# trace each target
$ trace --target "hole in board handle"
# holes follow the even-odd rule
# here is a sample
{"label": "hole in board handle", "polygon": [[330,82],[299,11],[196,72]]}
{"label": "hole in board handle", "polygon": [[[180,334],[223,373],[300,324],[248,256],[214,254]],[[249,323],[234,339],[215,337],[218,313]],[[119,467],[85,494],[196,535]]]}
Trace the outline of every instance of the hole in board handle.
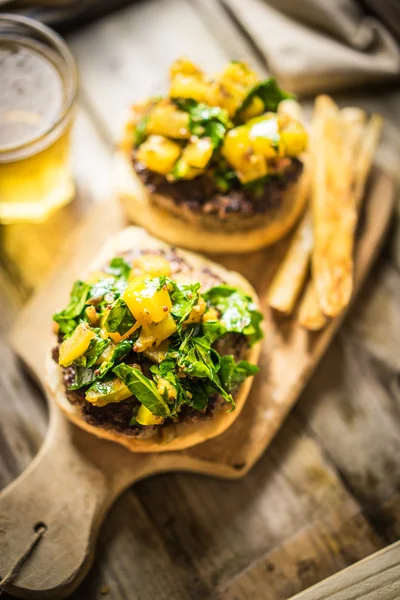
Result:
{"label": "hole in board handle", "polygon": [[37,522],[33,527],[33,529],[37,535],[43,535],[47,530],[48,529],[46,524],[42,522]]}

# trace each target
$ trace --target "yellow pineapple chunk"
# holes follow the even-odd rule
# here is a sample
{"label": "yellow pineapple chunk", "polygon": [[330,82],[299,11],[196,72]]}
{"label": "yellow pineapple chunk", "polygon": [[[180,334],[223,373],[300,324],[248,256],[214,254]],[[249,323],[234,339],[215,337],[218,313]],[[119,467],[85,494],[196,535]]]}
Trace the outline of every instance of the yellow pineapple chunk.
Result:
{"label": "yellow pineapple chunk", "polygon": [[118,378],[116,378],[97,385],[95,389],[90,389],[86,392],[85,399],[95,406],[101,407],[111,403],[117,403],[129,398],[132,394],[128,387]]}
{"label": "yellow pineapple chunk", "polygon": [[137,152],[137,160],[145,165],[150,170],[165,175],[170,172],[181,153],[181,147],[176,143],[160,135],[150,135],[140,146]]}
{"label": "yellow pineapple chunk", "polygon": [[144,426],[159,425],[163,423],[164,419],[163,417],[152,414],[150,410],[142,404],[140,407],[136,416],[136,420],[139,424]]}
{"label": "yellow pineapple chunk", "polygon": [[249,137],[249,128],[245,125],[231,129],[225,137],[222,153],[235,170],[238,177],[242,183],[246,183],[262,177],[267,174],[267,166],[265,158],[263,155],[255,153],[252,143]]}
{"label": "yellow pineapple chunk", "polygon": [[156,347],[173,334],[177,329],[176,323],[171,314],[168,313],[165,319],[161,322],[143,326],[138,339],[135,343],[135,351],[142,352],[152,347]]}
{"label": "yellow pineapple chunk", "polygon": [[165,286],[157,290],[157,284],[151,279],[144,276],[139,276],[130,281],[122,297],[132,314],[140,325],[149,325],[153,322],[158,323],[162,321],[168,316],[172,306],[171,300],[168,291]]}
{"label": "yellow pineapple chunk", "polygon": [[185,162],[191,167],[199,169],[204,169],[211,158],[214,150],[212,142],[209,138],[197,138],[187,144],[183,151],[181,160]]}
{"label": "yellow pineapple chunk", "polygon": [[282,145],[285,155],[292,156],[297,156],[303,152],[306,149],[308,141],[308,136],[303,126],[299,121],[294,120],[290,120],[282,126],[280,135]]}
{"label": "yellow pineapple chunk", "polygon": [[95,337],[95,333],[92,331],[87,323],[82,322],[78,325],[73,333],[70,337],[63,341],[60,347],[59,358],[59,364],[64,367],[71,365],[74,361],[86,352],[90,344],[91,340]]}
{"label": "yellow pineapple chunk", "polygon": [[189,125],[189,115],[187,112],[181,111],[172,103],[168,100],[162,100],[151,112],[146,127],[146,132],[149,134],[156,134],[171,138],[184,139],[188,139],[190,136]]}
{"label": "yellow pineapple chunk", "polygon": [[208,102],[208,97],[209,87],[204,74],[199,68],[187,59],[183,58],[174,62],[170,70],[171,79],[170,90],[169,94],[171,98],[186,98],[193,99],[199,102]]}
{"label": "yellow pineapple chunk", "polygon": [[121,335],[117,332],[107,332],[109,338],[116,344],[127,339],[140,327],[140,323],[136,322],[125,334]]}

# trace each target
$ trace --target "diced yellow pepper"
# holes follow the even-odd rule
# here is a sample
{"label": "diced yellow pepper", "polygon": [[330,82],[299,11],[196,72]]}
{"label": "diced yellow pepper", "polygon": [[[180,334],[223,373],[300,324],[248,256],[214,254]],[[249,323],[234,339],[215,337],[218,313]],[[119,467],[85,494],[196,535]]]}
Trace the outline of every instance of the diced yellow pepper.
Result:
{"label": "diced yellow pepper", "polygon": [[142,143],[137,151],[137,160],[142,163],[150,170],[165,175],[170,172],[181,153],[181,147],[176,143],[160,135],[151,135]]}
{"label": "diced yellow pepper", "polygon": [[193,63],[186,57],[181,57],[172,63],[170,70],[170,75],[171,79],[178,74],[193,75],[197,75],[201,77],[204,75],[202,70],[198,66]]}
{"label": "diced yellow pepper", "polygon": [[89,323],[92,327],[97,327],[97,326],[99,322],[99,316],[94,305],[90,305],[86,307],[85,312],[86,315],[88,319]]}
{"label": "diced yellow pepper", "polygon": [[245,95],[236,85],[228,81],[222,82],[218,80],[214,80],[209,83],[208,98],[208,103],[213,106],[217,106],[226,110],[231,118],[236,112],[237,108],[243,100]]}
{"label": "diced yellow pepper", "polygon": [[95,337],[95,333],[90,328],[88,324],[83,322],[78,325],[73,333],[70,337],[63,341],[60,347],[59,358],[59,364],[64,367],[67,367],[86,352],[92,339]]}
{"label": "diced yellow pepper", "polygon": [[249,138],[249,130],[246,124],[230,130],[225,137],[222,153],[235,170],[238,177],[242,183],[246,183],[264,176],[268,172],[265,158],[263,155],[255,153],[251,140]]}
{"label": "diced yellow pepper", "polygon": [[[99,357],[96,362],[96,365],[100,365],[104,362],[106,362],[111,359],[111,358],[116,346],[114,343],[110,342]],[[106,332],[107,335],[105,339],[109,338],[108,337],[108,332]]]}
{"label": "diced yellow pepper", "polygon": [[226,66],[221,74],[217,78],[224,82],[227,81],[234,82],[243,87],[247,89],[251,88],[258,83],[259,79],[258,75],[244,62],[236,61],[230,61]]}
{"label": "diced yellow pepper", "polygon": [[303,125],[298,121],[292,120],[281,130],[281,142],[286,155],[291,156],[296,156],[302,153],[306,149],[308,141],[308,137]]}
{"label": "diced yellow pepper", "polygon": [[176,74],[171,81],[169,94],[171,98],[192,99],[198,102],[208,103],[209,87],[207,82],[197,75],[192,75]]}
{"label": "diced yellow pepper", "polygon": [[157,382],[157,389],[161,395],[165,396],[165,393],[170,401],[176,399],[177,395],[177,389],[166,379],[162,377],[158,377]]}
{"label": "diced yellow pepper", "polygon": [[90,389],[86,392],[85,399],[92,404],[99,407],[106,406],[107,404],[120,402],[132,396],[131,392],[128,388],[119,378],[116,378],[103,383],[95,389]]}
{"label": "diced yellow pepper", "polygon": [[190,167],[194,167],[200,169],[204,169],[211,158],[214,150],[212,142],[209,138],[197,138],[187,144],[183,151],[181,159],[187,163]]}
{"label": "diced yellow pepper", "polygon": [[162,100],[151,112],[146,127],[147,134],[155,134],[165,136],[170,138],[187,139],[190,137],[189,124],[189,114],[186,112],[178,110],[174,104],[167,100]]}
{"label": "diced yellow pepper", "polygon": [[152,254],[144,254],[134,259],[133,264],[133,269],[137,276],[137,271],[148,274],[153,277],[160,276],[169,276],[171,273],[171,267],[170,263],[167,259],[160,255]]}
{"label": "diced yellow pepper", "polygon": [[241,120],[245,122],[257,116],[262,114],[264,111],[264,104],[262,100],[258,97],[254,97],[250,104],[245,109],[240,112],[240,116]]}
{"label": "diced yellow pepper", "polygon": [[154,415],[142,404],[140,407],[136,416],[136,421],[140,424],[144,426],[158,425],[163,424],[164,418],[160,416]]}
{"label": "diced yellow pepper", "polygon": [[225,68],[223,72],[210,82],[209,97],[209,103],[214,106],[219,106],[226,109],[231,117],[234,115],[252,87],[258,82],[258,78],[255,72],[253,71],[244,63],[232,61]]}
{"label": "diced yellow pepper", "polygon": [[152,279],[140,276],[130,281],[122,297],[131,312],[139,324],[144,325],[148,325],[153,322],[158,323],[164,320],[173,306],[167,289],[162,288],[158,290]]}
{"label": "diced yellow pepper", "polygon": [[151,347],[156,347],[173,334],[178,329],[175,321],[171,314],[168,314],[164,320],[158,323],[153,323],[142,327],[139,337],[135,343],[135,350],[138,352],[142,352]]}
{"label": "diced yellow pepper", "polygon": [[167,352],[169,344],[168,340],[166,340],[156,347],[151,346],[146,350],[144,351],[144,355],[148,358],[153,362],[157,363],[161,363],[166,357]]}
{"label": "diced yellow pepper", "polygon": [[112,332],[107,332],[109,337],[114,343],[118,343],[127,339],[139,328],[141,324],[137,321],[125,334],[121,335],[117,332],[111,333]]}
{"label": "diced yellow pepper", "polygon": [[278,154],[277,149],[280,143],[280,136],[278,120],[275,115],[271,115],[267,113],[267,115],[253,119],[243,127],[248,128],[249,141],[255,152],[263,155],[267,159],[276,157]]}

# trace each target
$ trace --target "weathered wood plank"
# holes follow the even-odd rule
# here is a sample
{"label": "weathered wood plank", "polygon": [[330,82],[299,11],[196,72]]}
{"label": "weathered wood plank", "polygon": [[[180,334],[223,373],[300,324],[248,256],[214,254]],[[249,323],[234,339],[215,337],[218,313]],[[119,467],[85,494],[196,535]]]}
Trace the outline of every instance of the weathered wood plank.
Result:
{"label": "weathered wood plank", "polygon": [[400,593],[400,545],[397,543],[362,561],[356,565],[326,580],[319,585],[299,594],[290,600],[349,600],[350,598],[360,600],[398,600]]}
{"label": "weathered wood plank", "polygon": [[238,600],[244,598],[262,598],[268,589],[268,600],[278,600],[285,599],[335,573],[358,560],[371,554],[376,546],[365,520],[360,514],[344,514],[333,513],[326,516],[311,527],[307,527],[278,547],[265,555],[262,560],[251,566],[227,584],[218,590],[218,599],[223,600]]}
{"label": "weathered wood plank", "polygon": [[400,321],[398,311],[398,301],[400,290],[400,279],[398,273],[386,261],[381,261],[366,285],[349,318],[308,386],[296,410],[319,443],[328,451],[350,490],[361,503],[372,523],[392,541],[397,538],[400,525],[397,521],[398,511],[385,512],[385,503],[397,504],[400,481],[400,393],[398,377],[399,365],[398,341],[400,334]]}

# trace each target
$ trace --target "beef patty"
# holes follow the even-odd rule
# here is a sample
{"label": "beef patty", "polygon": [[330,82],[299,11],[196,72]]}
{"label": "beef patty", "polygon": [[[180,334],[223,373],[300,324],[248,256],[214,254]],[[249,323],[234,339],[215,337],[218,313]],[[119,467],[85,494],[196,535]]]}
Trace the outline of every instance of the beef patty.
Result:
{"label": "beef patty", "polygon": [[164,196],[163,208],[168,208],[173,212],[178,209],[184,213],[192,212],[199,216],[209,215],[221,221],[231,220],[234,215],[241,219],[259,216],[279,207],[285,191],[289,185],[294,184],[299,180],[303,170],[303,164],[298,158],[281,158],[276,166],[279,170],[266,179],[265,183],[260,187],[249,184],[244,186],[237,181],[230,191],[224,194],[219,190],[212,176],[207,173],[190,180],[179,180],[171,183],[162,175],[146,169],[141,163],[136,162],[133,157],[133,166],[140,180],[152,194],[155,194],[155,203],[161,203],[157,196]]}

